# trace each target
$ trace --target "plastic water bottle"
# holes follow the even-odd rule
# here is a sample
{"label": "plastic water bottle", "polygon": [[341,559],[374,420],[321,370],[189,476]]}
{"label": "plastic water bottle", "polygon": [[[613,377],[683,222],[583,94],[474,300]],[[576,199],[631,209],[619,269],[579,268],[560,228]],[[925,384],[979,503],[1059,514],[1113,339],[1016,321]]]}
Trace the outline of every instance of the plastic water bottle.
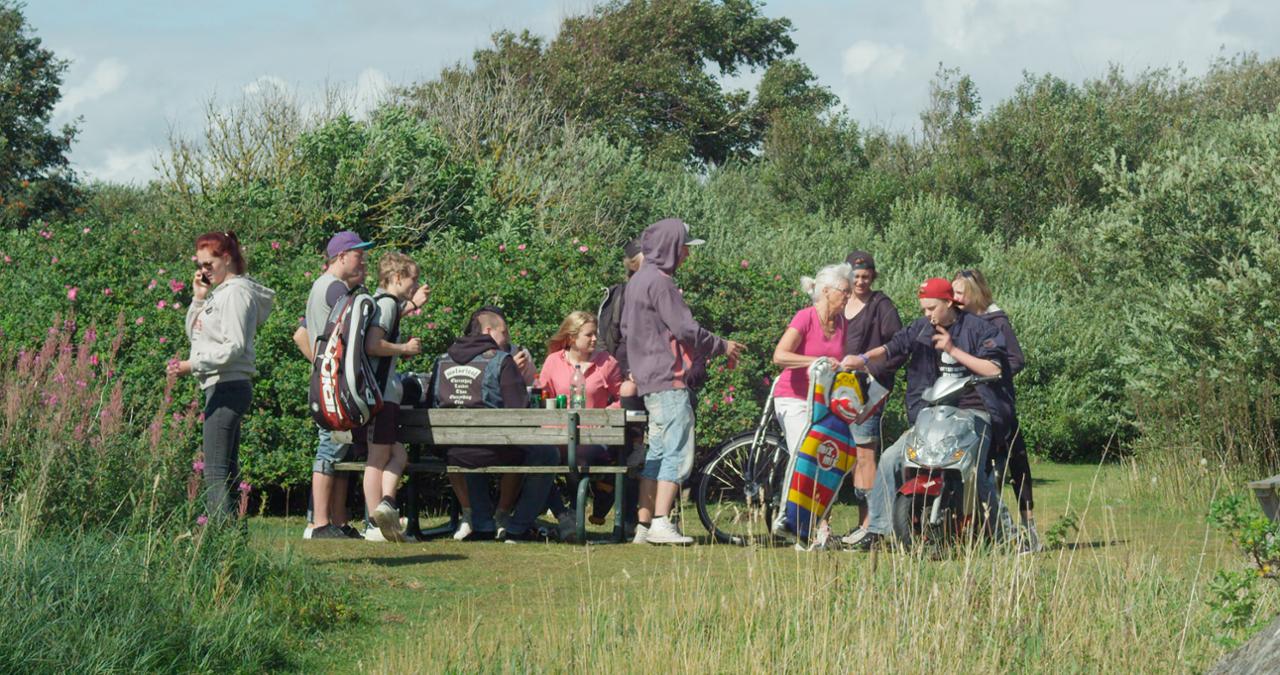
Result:
{"label": "plastic water bottle", "polygon": [[570,384],[570,403],[569,407],[575,409],[582,409],[586,408],[586,392],[585,379],[580,365],[576,365]]}

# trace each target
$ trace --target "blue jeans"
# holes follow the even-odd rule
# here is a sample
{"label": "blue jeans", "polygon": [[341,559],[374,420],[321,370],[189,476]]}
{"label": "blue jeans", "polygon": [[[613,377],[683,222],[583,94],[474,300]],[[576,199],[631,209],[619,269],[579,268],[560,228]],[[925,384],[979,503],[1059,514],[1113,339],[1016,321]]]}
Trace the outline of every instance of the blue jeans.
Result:
{"label": "blue jeans", "polygon": [[649,445],[641,475],[644,479],[681,483],[688,477],[692,470],[694,459],[694,421],[691,395],[687,389],[675,389],[644,395],[644,402],[648,412],[648,429]]}
{"label": "blue jeans", "polygon": [[[509,523],[508,530],[509,534],[521,534],[528,530],[538,516],[546,510],[551,486],[555,478],[555,474],[529,474],[524,476],[520,495]],[[494,508],[489,491],[489,476],[482,474],[464,474],[471,506],[471,523],[474,530],[485,532],[497,530],[494,520]],[[559,449],[553,446],[529,446],[524,453],[523,466],[551,466],[560,463]]]}
{"label": "blue jeans", "polygon": [[881,444],[881,426],[882,412],[878,412],[860,424],[851,424],[850,427],[851,436],[855,445],[863,447],[879,447]]}
{"label": "blue jeans", "polygon": [[318,428],[318,441],[316,457],[313,463],[313,472],[329,476],[335,475],[334,464],[343,460],[346,456],[349,445],[338,443],[333,440],[329,430]]}
{"label": "blue jeans", "polygon": [[[902,482],[905,448],[913,429],[909,429],[880,457],[874,483],[868,499],[869,518],[867,531],[880,535],[886,535],[893,532],[892,521],[893,505]],[[995,488],[989,465],[990,433],[989,416],[983,411],[973,416],[975,434],[981,439],[977,475],[978,500],[989,509],[989,518],[995,519],[999,512],[1000,496]]]}

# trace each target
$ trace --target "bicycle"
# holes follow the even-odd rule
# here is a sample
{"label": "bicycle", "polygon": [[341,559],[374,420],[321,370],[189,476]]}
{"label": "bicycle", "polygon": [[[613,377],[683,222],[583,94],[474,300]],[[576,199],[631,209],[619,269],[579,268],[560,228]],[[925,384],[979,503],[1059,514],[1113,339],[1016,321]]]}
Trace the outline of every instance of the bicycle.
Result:
{"label": "bicycle", "polygon": [[[774,542],[775,520],[780,513],[793,458],[787,448],[774,414],[775,379],[756,429],[731,438],[716,448],[714,456],[699,476],[695,498],[699,516],[705,528],[719,542],[741,545]],[[815,404],[814,383],[822,381],[826,392],[823,422],[814,421],[816,426],[834,418],[837,425],[861,421],[879,409],[889,392],[868,375],[837,375],[830,360],[818,360],[809,369],[811,386],[808,402],[811,411]],[[826,440],[809,447],[810,472],[825,472],[829,478],[834,470],[839,446],[832,435]],[[811,473],[809,480],[816,490],[808,497],[815,500],[821,478]],[[851,440],[845,437],[846,453],[851,452]],[[836,477],[843,483],[844,473]],[[840,377],[849,378],[841,385]]]}
{"label": "bicycle", "polygon": [[770,530],[781,504],[782,486],[788,466],[789,456],[781,430],[774,414],[774,389],[778,385],[775,379],[756,428],[733,437],[716,447],[712,459],[703,469],[696,484],[695,500],[698,514],[705,528],[719,542],[737,545],[766,544],[773,540]]}

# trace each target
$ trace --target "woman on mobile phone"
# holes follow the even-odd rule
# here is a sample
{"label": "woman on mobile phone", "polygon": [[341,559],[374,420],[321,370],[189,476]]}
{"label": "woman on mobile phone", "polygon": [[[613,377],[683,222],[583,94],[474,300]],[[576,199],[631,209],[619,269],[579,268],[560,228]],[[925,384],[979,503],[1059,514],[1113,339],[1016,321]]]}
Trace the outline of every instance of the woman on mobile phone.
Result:
{"label": "woman on mobile phone", "polygon": [[234,232],[208,232],[195,239],[197,269],[193,281],[193,300],[186,315],[185,330],[191,342],[189,359],[168,363],[169,376],[195,375],[205,395],[203,442],[207,506],[210,516],[229,516],[233,513],[235,489],[239,481],[238,457],[241,423],[252,402],[252,378],[256,375],[254,341],[257,329],[267,319],[273,306],[274,292],[245,276],[245,262],[239,242]]}

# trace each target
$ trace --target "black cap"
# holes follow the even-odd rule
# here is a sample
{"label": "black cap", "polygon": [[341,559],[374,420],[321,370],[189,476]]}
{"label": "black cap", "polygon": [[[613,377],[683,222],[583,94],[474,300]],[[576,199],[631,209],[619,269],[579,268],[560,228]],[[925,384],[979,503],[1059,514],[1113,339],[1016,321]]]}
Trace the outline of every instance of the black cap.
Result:
{"label": "black cap", "polygon": [[846,258],[846,262],[851,266],[853,270],[870,270],[874,271],[876,268],[874,258],[870,253],[863,251],[852,251]]}
{"label": "black cap", "polygon": [[642,252],[641,237],[636,237],[625,244],[623,248],[625,257],[630,258],[634,257]]}

